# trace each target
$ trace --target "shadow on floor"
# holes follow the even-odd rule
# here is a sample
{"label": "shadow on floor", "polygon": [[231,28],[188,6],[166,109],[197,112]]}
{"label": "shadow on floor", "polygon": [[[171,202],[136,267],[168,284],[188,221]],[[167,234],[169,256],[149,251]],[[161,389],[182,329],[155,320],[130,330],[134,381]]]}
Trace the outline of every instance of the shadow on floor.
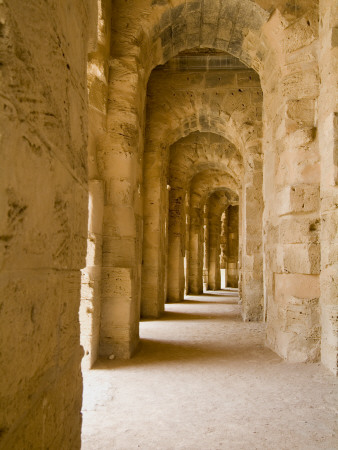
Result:
{"label": "shadow on floor", "polygon": [[189,300],[191,299],[186,297],[182,303],[185,304],[192,304],[190,305],[197,304],[212,304],[212,303],[217,305],[218,304],[234,305],[238,304],[238,299],[229,298],[229,299],[217,301],[217,300],[208,301],[204,300],[205,298],[205,296],[201,297],[201,300],[196,300],[196,296],[194,296],[194,300]]}
{"label": "shadow on floor", "polygon": [[[269,352],[263,345],[255,343],[224,343],[221,347],[219,343],[205,342],[195,342],[191,343],[176,341],[166,341],[147,339],[141,339],[139,349],[133,358],[129,360],[113,360],[101,359],[96,362],[92,370],[109,370],[138,367],[146,365],[156,365],[167,364],[171,362],[179,362],[183,363],[195,360],[200,364],[204,360],[208,365],[213,361],[216,363],[229,364],[233,362],[246,360],[249,364],[252,358],[259,359],[257,354],[261,349],[264,353]],[[271,353],[274,357],[277,355]]]}
{"label": "shadow on floor", "polygon": [[163,315],[159,319],[149,318],[142,318],[140,322],[159,321],[175,321],[182,320],[186,321],[203,320],[223,320],[240,321],[240,316],[238,311],[231,312],[227,313],[216,313],[206,312],[205,314],[201,313],[196,314],[187,312],[179,312],[165,311]]}

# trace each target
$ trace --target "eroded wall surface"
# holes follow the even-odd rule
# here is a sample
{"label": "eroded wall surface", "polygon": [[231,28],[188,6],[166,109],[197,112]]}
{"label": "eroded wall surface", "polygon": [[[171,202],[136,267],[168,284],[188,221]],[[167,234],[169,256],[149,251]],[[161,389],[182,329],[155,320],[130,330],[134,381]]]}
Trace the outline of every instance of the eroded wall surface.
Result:
{"label": "eroded wall surface", "polygon": [[264,152],[264,246],[265,304],[267,316],[267,342],[272,349],[290,361],[313,361],[318,359],[320,355],[319,285],[320,255],[319,230],[320,226],[319,213],[320,197],[319,193],[320,167],[316,118],[316,103],[319,91],[319,79],[317,55],[318,45],[318,10],[315,5],[299,18],[289,18],[281,16],[280,12],[276,11],[266,26],[265,34],[274,45],[274,50],[265,52],[265,69],[261,78],[264,94],[263,106],[264,114],[263,148]]}
{"label": "eroded wall surface", "polygon": [[13,0],[0,3],[2,60],[1,101],[0,252],[1,256],[0,269],[0,339],[1,343],[0,366],[0,447],[6,449],[80,449],[82,386],[80,363],[83,353],[80,347],[79,312],[81,270],[85,265],[88,197],[87,190],[87,102],[86,83],[87,43],[90,26],[88,18],[91,13],[90,2],[77,0],[64,2],[35,0],[28,2]]}
{"label": "eroded wall surface", "polygon": [[338,371],[338,253],[338,215],[337,211],[338,181],[338,93],[337,85],[338,79],[338,5],[328,0],[320,0],[320,34],[319,67],[321,80],[318,117],[318,128],[321,162],[321,230],[320,234],[321,250],[320,298],[322,335],[321,344],[321,355],[323,364],[336,375]]}
{"label": "eroded wall surface", "polygon": [[91,367],[99,355],[99,347],[101,311],[102,265],[106,264],[106,254],[102,252],[103,240],[103,212],[105,195],[109,195],[109,186],[105,187],[102,174],[98,166],[97,155],[100,148],[105,145],[107,128],[108,76],[109,72],[111,5],[111,0],[97,0],[97,24],[93,37],[89,42],[87,72],[88,100],[88,183],[89,197],[88,212],[89,216],[88,227],[87,250],[86,266],[82,271],[80,314],[81,344],[84,348],[84,356],[82,362],[82,368],[87,369]]}

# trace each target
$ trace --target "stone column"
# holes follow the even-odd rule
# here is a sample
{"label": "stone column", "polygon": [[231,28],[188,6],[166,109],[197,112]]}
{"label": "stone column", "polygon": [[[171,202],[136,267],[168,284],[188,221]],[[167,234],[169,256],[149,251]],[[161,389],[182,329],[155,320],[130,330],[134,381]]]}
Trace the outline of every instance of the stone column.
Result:
{"label": "stone column", "polygon": [[208,206],[206,205],[204,206],[203,215],[203,224],[204,222],[203,229],[203,291],[207,290],[208,288],[208,276],[209,254],[209,229],[208,210]]}
{"label": "stone column", "polygon": [[185,190],[180,187],[176,187],[172,186],[169,196],[169,213],[168,236],[168,269],[167,292],[167,302],[179,302],[184,300],[184,264],[185,242],[185,216],[184,212]]}
{"label": "stone column", "polygon": [[190,221],[189,252],[189,293],[197,295],[203,293],[203,231],[203,214],[201,208],[191,207]]}
{"label": "stone column", "polygon": [[163,313],[166,295],[166,246],[168,218],[168,200],[170,185],[167,186],[167,174],[165,173],[164,152],[148,143],[144,155],[144,162],[143,175],[144,179],[143,222],[143,239],[142,272],[141,309],[141,316],[146,317],[158,317]]}
{"label": "stone column", "polygon": [[99,343],[101,299],[101,276],[102,254],[102,230],[103,208],[103,184],[101,180],[89,180],[89,206],[88,210],[89,214],[86,265],[85,269],[81,271],[82,275],[81,280],[81,298],[79,315],[80,321],[80,342],[84,349],[84,356],[82,360],[82,369],[90,369],[98,357]]}
{"label": "stone column", "polygon": [[227,268],[228,262],[228,208],[226,208],[221,218],[221,231],[220,244],[221,252],[220,259],[221,281],[221,288],[227,288],[227,281],[228,275],[227,271],[228,267]]}
{"label": "stone column", "polygon": [[248,154],[244,178],[242,200],[242,258],[241,277],[242,315],[244,320],[262,320],[263,304],[263,285],[262,232],[263,201],[262,190],[262,160],[261,156],[256,149]]}
{"label": "stone column", "polygon": [[314,8],[304,16],[281,31],[279,38],[283,54],[264,76],[264,198],[264,245],[265,299],[267,306],[267,343],[275,351],[287,360],[297,362],[314,361],[318,359],[320,351],[319,287],[320,257],[320,246],[318,240],[320,195],[319,191],[320,169],[316,123],[316,105],[319,88],[319,77],[316,56],[317,52],[318,11]]}
{"label": "stone column", "polygon": [[[318,129],[321,160],[321,230],[320,234],[321,252],[320,297],[321,325],[322,334],[321,339],[321,358],[324,365],[337,375],[338,371],[338,329],[337,325],[338,319],[338,262],[337,258],[338,244],[338,234],[337,230],[338,216],[337,204],[338,194],[338,95],[337,87],[338,79],[337,69],[338,61],[338,3],[327,0],[320,0],[320,56],[319,60],[321,83],[319,100]],[[317,229],[319,224],[313,224]]]}
{"label": "stone column", "polygon": [[234,288],[238,288],[238,243],[239,245],[238,236],[238,224],[239,226],[238,206],[231,206],[231,204],[228,208],[228,225],[227,230],[228,252],[228,286]]}
{"label": "stone column", "polygon": [[213,290],[220,290],[220,246],[221,224],[221,215],[225,208],[225,198],[221,194],[215,193],[209,198],[209,212],[208,216],[209,222],[209,251],[208,274],[208,289]]}
{"label": "stone column", "polygon": [[112,58],[110,62],[109,99],[107,126],[108,130],[105,142],[101,142],[98,154],[99,158],[98,163],[105,182],[105,201],[103,225],[103,253],[100,352],[102,356],[114,355],[120,358],[129,358],[137,348],[139,340],[141,273],[142,213],[141,180],[142,176],[141,156],[143,151],[145,87],[145,82],[139,73],[137,60],[131,57]]}

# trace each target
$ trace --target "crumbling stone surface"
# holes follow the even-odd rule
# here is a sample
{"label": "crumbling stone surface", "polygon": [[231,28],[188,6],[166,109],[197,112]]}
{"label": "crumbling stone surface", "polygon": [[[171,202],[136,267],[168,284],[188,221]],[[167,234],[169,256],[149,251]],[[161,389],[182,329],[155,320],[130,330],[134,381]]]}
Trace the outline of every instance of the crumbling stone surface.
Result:
{"label": "crumbling stone surface", "polygon": [[78,321],[81,278],[80,269],[85,266],[87,227],[88,190],[87,183],[87,122],[88,118],[86,90],[87,43],[91,26],[88,19],[92,5],[86,1],[47,2],[34,0],[24,5],[21,1],[13,0],[0,4],[2,69],[1,86],[1,174],[0,179],[1,203],[0,236],[1,254],[0,339],[1,343],[0,380],[0,447],[9,449],[38,448],[52,448],[73,449],[80,448],[82,385],[80,363],[83,353],[80,346]]}

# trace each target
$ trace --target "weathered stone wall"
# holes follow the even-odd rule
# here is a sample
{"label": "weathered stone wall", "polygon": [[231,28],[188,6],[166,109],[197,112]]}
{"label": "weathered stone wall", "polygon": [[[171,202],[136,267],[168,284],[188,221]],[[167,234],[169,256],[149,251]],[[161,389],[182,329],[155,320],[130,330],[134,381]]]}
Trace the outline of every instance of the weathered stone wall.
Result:
{"label": "weathered stone wall", "polygon": [[338,369],[338,260],[338,232],[337,228],[338,220],[337,204],[338,192],[338,93],[337,85],[338,79],[337,67],[338,63],[338,6],[336,2],[320,0],[320,34],[319,65],[321,82],[320,89],[318,117],[318,129],[321,163],[321,230],[320,234],[321,252],[320,298],[322,335],[321,346],[321,356],[323,364],[337,375]]}
{"label": "weathered stone wall", "polygon": [[99,342],[101,307],[101,278],[102,264],[105,264],[105,254],[102,254],[102,230],[104,199],[104,183],[97,162],[97,154],[100,146],[104,145],[107,131],[106,123],[107,119],[108,84],[110,44],[111,0],[98,0],[97,26],[95,30],[95,39],[91,39],[90,43],[87,68],[88,102],[89,109],[88,114],[89,128],[88,145],[89,213],[86,268],[82,270],[82,282],[80,311],[81,341],[85,353],[82,362],[82,368],[86,369],[91,367],[97,358],[99,350]]}
{"label": "weathered stone wall", "polygon": [[0,276],[1,282],[0,311],[0,447],[4,449],[80,449],[82,385],[80,363],[82,355],[78,320],[81,276],[80,269],[85,266],[88,194],[87,181],[87,103],[86,80],[87,44],[92,24],[88,22],[88,16],[96,11],[88,1],[29,1],[11,0],[0,3],[2,67],[1,88],[2,95],[1,118],[0,242],[1,250]]}
{"label": "weathered stone wall", "polygon": [[320,248],[318,240],[319,226],[319,183],[320,171],[315,107],[318,94],[319,79],[317,58],[318,18],[317,7],[312,7],[302,17],[286,19],[276,11],[266,27],[266,38],[275,43],[274,51],[267,52],[265,59],[265,69],[261,78],[264,94],[263,108],[264,112],[263,148],[264,152],[264,226],[265,302],[267,310],[267,341],[269,346],[279,354],[291,361],[312,361],[318,359],[320,347],[320,329],[318,305],[319,292]]}

